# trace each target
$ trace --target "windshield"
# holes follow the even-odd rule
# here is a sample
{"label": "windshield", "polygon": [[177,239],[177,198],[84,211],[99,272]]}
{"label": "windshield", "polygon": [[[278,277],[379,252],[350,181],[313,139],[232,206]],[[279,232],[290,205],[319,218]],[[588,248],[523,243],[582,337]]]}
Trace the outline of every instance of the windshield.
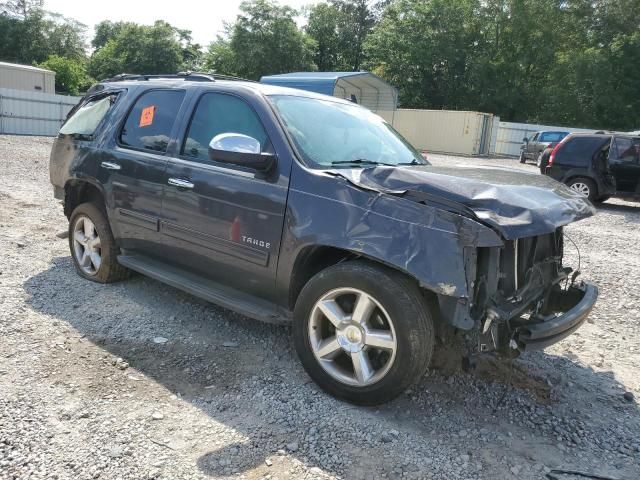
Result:
{"label": "windshield", "polygon": [[541,142],[548,142],[552,143],[561,141],[564,137],[568,135],[568,132],[543,132],[540,137],[539,140]]}
{"label": "windshield", "polygon": [[329,100],[283,95],[276,95],[269,97],[278,111],[297,149],[308,166],[315,168],[352,168],[359,165],[397,165],[428,164],[421,154],[417,151],[388,124],[381,117],[362,107]]}

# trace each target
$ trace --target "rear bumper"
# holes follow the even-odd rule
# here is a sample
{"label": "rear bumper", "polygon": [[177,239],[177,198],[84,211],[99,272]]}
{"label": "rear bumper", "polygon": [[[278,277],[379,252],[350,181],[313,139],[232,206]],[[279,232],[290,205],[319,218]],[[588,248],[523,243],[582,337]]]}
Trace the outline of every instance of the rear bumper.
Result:
{"label": "rear bumper", "polygon": [[572,287],[568,290],[555,292],[550,296],[550,307],[557,312],[564,312],[557,316],[553,316],[543,321],[520,327],[517,333],[517,340],[519,344],[524,345],[525,350],[541,349],[560,341],[574,332],[584,323],[596,302],[598,294],[598,288],[592,284],[585,283],[578,287]]}

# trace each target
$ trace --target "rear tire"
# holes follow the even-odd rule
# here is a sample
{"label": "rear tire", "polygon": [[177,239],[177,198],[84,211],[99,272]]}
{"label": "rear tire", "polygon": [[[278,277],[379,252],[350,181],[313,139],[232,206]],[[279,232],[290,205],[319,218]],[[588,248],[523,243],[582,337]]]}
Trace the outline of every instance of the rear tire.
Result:
{"label": "rear tire", "polygon": [[334,396],[358,405],[378,405],[393,399],[422,377],[430,363],[434,346],[434,330],[432,317],[427,304],[416,284],[400,273],[365,261],[351,261],[330,267],[320,272],[307,283],[298,297],[294,311],[293,337],[296,350],[303,366],[311,378],[323,389]]}
{"label": "rear tire", "polygon": [[567,186],[571,189],[579,193],[587,198],[592,202],[596,202],[598,197],[597,186],[591,179],[583,177],[576,177],[567,182]]}
{"label": "rear tire", "polygon": [[125,279],[130,276],[130,271],[117,262],[117,257],[119,250],[115,243],[106,215],[103,210],[93,203],[83,203],[74,209],[69,219],[69,244],[72,257],[77,273],[86,279],[100,283],[111,283]]}

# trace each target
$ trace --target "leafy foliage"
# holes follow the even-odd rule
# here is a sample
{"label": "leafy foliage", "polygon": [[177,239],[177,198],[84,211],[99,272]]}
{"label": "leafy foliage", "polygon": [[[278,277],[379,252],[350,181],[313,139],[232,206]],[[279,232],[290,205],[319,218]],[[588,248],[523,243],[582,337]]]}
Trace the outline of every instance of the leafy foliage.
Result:
{"label": "leafy foliage", "polygon": [[391,0],[384,9],[380,19],[365,42],[366,66],[400,88],[402,105],[410,107],[478,110],[497,113],[503,120],[560,124],[571,126],[628,130],[640,128],[640,84],[635,66],[640,58],[640,0]]}
{"label": "leafy foliage", "polygon": [[191,31],[178,29],[163,20],[150,25],[105,21],[97,24],[91,44],[93,51],[88,59],[84,24],[43,10],[43,0],[0,0],[0,60],[26,64],[41,64],[58,72],[58,89],[71,93],[84,89],[89,75],[99,79],[122,73],[164,73],[203,69],[255,79],[264,75],[302,70],[347,71],[368,68],[399,88],[401,103],[404,107],[477,110],[495,113],[505,120],[624,130],[640,130],[640,84],[637,71],[640,63],[640,0],[322,0],[303,9],[307,24],[298,26],[300,12],[271,0],[249,0],[241,4],[239,16],[204,50],[192,41]]}
{"label": "leafy foliage", "polygon": [[282,6],[267,0],[255,0],[250,2],[243,2],[240,7],[240,12],[235,23],[227,27],[226,35],[220,37],[210,45],[206,61],[207,67],[220,73],[233,74],[252,79],[258,79],[265,74],[289,72],[299,70],[308,70],[312,68],[311,53],[312,44],[306,35],[299,30],[293,18],[297,11],[286,6]]}
{"label": "leafy foliage", "polygon": [[0,60],[17,63],[30,64],[42,62],[52,55],[56,55],[76,59],[81,59],[85,57],[85,26],[75,21],[56,14],[46,12],[40,8],[41,2],[33,1],[29,2],[17,1],[0,4],[0,50]]}
{"label": "leafy foliage", "polygon": [[375,23],[374,7],[366,0],[330,0],[329,3],[318,3],[308,8],[308,21],[305,31],[315,42],[314,61],[319,70],[358,71],[362,65],[364,57],[363,45],[365,40]]}
{"label": "leafy foliage", "polygon": [[92,81],[87,74],[83,61],[70,58],[67,58],[56,55],[52,55],[44,62],[39,65],[39,66],[56,72],[56,91],[66,93],[72,95],[78,95],[84,90],[91,85]]}
{"label": "leafy foliage", "polygon": [[92,43],[95,49],[88,66],[89,72],[93,77],[100,79],[109,77],[121,73],[145,73],[149,74],[172,73],[188,68],[197,67],[200,61],[200,46],[192,44],[190,31],[177,29],[165,21],[156,21],[153,25],[149,26],[126,22],[119,22],[113,23],[108,21],[97,24],[96,35]]}

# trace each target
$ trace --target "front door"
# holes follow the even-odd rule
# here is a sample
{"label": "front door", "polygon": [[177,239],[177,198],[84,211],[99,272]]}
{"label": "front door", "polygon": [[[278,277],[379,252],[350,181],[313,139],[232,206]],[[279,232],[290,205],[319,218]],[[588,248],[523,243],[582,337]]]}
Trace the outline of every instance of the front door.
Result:
{"label": "front door", "polygon": [[244,99],[229,93],[206,91],[198,100],[177,155],[169,160],[166,172],[166,184],[163,205],[163,216],[160,227],[166,247],[170,251],[169,260],[178,266],[224,284],[267,298],[273,290],[287,197],[288,174],[281,174],[278,164],[271,173],[263,174],[242,166],[227,164],[209,157],[208,146],[214,136],[225,133],[237,133],[247,135],[259,140],[263,153],[273,148],[262,122],[253,107]]}
{"label": "front door", "polygon": [[537,155],[536,152],[537,150],[540,133],[538,132],[533,136],[527,144],[525,148],[526,148],[526,157],[531,160],[533,160],[537,159]]}
{"label": "front door", "polygon": [[640,157],[639,153],[640,145],[640,139],[629,137],[614,137],[609,154],[609,165],[616,182],[617,187],[617,191],[631,193],[640,194]]}

